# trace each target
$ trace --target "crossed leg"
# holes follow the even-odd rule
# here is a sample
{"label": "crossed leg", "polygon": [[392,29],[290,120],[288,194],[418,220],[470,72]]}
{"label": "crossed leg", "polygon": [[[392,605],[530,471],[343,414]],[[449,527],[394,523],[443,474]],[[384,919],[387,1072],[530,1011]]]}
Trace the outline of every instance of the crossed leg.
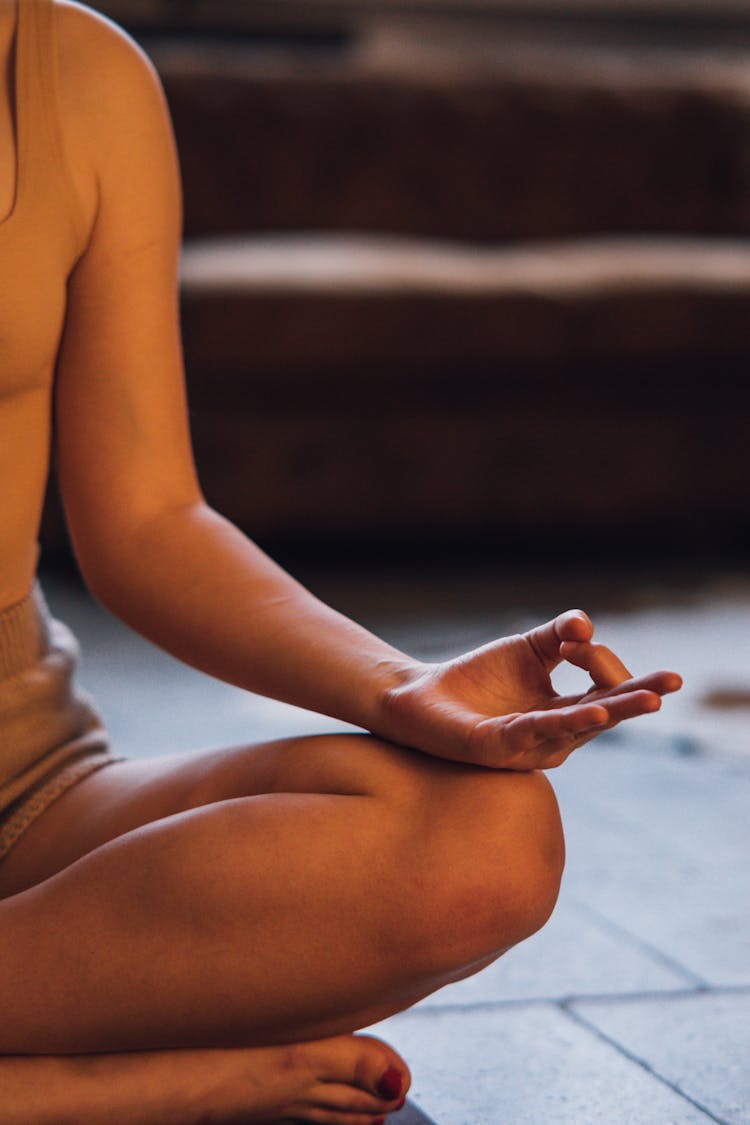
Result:
{"label": "crossed leg", "polygon": [[[482,770],[399,749],[367,736],[340,735],[278,741],[255,747],[114,765],[69,790],[25,835],[0,869],[0,926],[7,940],[0,966],[0,1000],[15,1016],[0,1026],[0,1053],[27,1057],[0,1061],[10,1067],[69,1066],[60,1056],[105,1054],[94,1063],[99,1069],[127,1064],[136,1077],[164,1062],[191,1077],[196,1113],[206,1111],[208,1093],[198,1093],[203,1065],[213,1075],[214,1121],[304,1120],[368,1125],[398,1104],[377,1088],[385,1070],[407,1070],[387,1045],[350,1033],[404,1008],[436,989],[473,972],[543,925],[554,906],[563,864],[562,835],[554,796],[544,775]],[[93,1080],[93,1062],[85,1072],[91,1090],[104,1088]],[[18,1125],[45,1119],[19,1113]],[[141,1120],[120,1114],[119,1123]]]}

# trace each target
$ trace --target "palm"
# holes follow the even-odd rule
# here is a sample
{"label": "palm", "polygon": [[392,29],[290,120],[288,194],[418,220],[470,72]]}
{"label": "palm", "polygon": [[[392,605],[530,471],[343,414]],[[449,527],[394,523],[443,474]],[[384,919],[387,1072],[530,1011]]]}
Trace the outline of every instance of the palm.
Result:
{"label": "palm", "polygon": [[[659,708],[661,695],[680,687],[679,676],[659,671],[635,680],[611,650],[592,643],[593,627],[584,613],[571,611],[534,630],[489,644],[451,661],[428,667],[412,681],[391,694],[389,737],[439,756],[502,768],[529,769],[556,767],[576,748],[618,722]],[[588,691],[562,698],[555,690],[549,677],[552,670],[565,659],[589,672],[592,682]]]}
{"label": "palm", "polygon": [[445,666],[443,685],[447,695],[455,695],[481,715],[487,717],[539,710],[554,706],[559,697],[553,687],[549,674],[525,635],[517,635],[470,653]]}

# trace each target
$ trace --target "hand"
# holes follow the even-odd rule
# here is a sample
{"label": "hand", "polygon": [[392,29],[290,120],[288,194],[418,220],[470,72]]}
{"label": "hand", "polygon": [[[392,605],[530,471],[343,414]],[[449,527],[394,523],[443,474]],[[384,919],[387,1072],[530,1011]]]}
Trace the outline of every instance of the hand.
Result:
{"label": "hand", "polygon": [[[519,770],[546,769],[559,766],[575,749],[624,720],[660,709],[662,695],[678,690],[683,683],[677,674],[661,671],[634,678],[611,650],[592,641],[594,626],[586,614],[573,609],[528,632],[498,640],[445,663],[411,665],[401,670],[399,681],[385,692],[378,734],[436,756],[492,767]],[[586,671],[593,684],[585,693],[560,697],[551,684],[550,673],[564,660]]]}

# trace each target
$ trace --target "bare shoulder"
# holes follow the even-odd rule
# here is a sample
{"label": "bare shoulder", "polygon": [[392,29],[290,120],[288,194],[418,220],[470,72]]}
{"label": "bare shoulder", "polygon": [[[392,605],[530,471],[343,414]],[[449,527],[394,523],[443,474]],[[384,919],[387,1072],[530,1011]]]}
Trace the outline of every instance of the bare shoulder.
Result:
{"label": "bare shoulder", "polygon": [[112,67],[116,68],[112,80],[121,80],[129,75],[131,80],[146,79],[148,75],[155,76],[154,68],[145,52],[125,30],[111,19],[78,0],[54,0],[62,57],[87,62],[87,71],[79,76],[84,80],[88,75],[100,79],[111,72]]}
{"label": "bare shoulder", "polygon": [[53,0],[56,8],[59,58],[61,118],[73,176],[85,212],[92,222],[96,212],[99,187],[108,164],[117,163],[117,152],[132,151],[132,132],[147,129],[150,120],[162,128],[168,115],[161,85],[155,67],[143,49],[127,32],[112,20],[77,0]]}

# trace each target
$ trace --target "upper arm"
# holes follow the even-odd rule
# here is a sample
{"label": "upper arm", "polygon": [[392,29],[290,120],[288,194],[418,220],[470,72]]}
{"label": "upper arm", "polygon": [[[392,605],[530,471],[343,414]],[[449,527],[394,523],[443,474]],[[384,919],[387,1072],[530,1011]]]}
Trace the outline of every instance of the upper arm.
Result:
{"label": "upper arm", "polygon": [[179,165],[170,118],[161,84],[150,61],[128,36],[108,20],[74,4],[65,4],[60,23],[61,56],[68,50],[65,71],[79,86],[80,120],[77,125],[97,184],[97,204],[89,241],[70,277],[66,318],[56,374],[56,455],[61,489],[72,536],[84,569],[96,566],[108,543],[115,542],[142,520],[169,506],[193,502],[199,495],[190,446],[179,322],[178,280],[182,206]]}

